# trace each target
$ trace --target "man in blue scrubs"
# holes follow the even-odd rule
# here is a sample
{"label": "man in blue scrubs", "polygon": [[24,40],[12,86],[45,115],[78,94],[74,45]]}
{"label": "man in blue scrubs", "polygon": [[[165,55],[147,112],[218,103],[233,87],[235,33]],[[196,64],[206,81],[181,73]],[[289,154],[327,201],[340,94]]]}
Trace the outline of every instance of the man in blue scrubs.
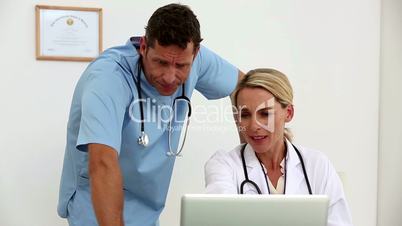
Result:
{"label": "man in blue scrubs", "polygon": [[[176,153],[178,146],[178,131],[173,132],[169,149],[169,133],[166,109],[171,107],[175,98],[184,95],[190,98],[195,88],[210,100],[229,96],[234,89],[241,73],[238,69],[211,51],[201,45],[200,26],[196,17],[188,7],[178,4],[170,4],[156,10],[149,20],[144,37],[133,37],[124,45],[108,49],[89,65],[79,80],[74,93],[69,117],[66,148],[59,195],[58,213],[62,218],[67,218],[70,226],[158,226],[158,218],[164,206],[175,158],[166,154],[172,147]],[[174,114],[184,115],[188,105],[178,105],[174,109]],[[143,145],[138,140],[143,130],[149,137],[149,144]]]}

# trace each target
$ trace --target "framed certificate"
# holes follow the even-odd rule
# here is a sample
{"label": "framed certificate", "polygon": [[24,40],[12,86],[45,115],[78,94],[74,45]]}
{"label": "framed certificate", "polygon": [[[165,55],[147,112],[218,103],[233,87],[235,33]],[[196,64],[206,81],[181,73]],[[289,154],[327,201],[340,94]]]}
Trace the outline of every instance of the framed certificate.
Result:
{"label": "framed certificate", "polygon": [[69,7],[55,6],[36,5],[35,9],[36,13],[36,59],[41,60],[83,61],[90,61],[97,57],[102,50],[102,8],[96,8]]}

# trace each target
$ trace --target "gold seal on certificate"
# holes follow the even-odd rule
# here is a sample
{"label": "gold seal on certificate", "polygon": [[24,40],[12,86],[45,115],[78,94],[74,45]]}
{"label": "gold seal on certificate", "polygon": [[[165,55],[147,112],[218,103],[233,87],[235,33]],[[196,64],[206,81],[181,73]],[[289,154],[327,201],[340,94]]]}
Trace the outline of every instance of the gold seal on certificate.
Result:
{"label": "gold seal on certificate", "polygon": [[90,61],[97,57],[102,50],[102,9],[98,8],[65,7],[53,6],[42,6],[38,5],[36,8],[36,58],[39,60],[59,60],[82,61]]}

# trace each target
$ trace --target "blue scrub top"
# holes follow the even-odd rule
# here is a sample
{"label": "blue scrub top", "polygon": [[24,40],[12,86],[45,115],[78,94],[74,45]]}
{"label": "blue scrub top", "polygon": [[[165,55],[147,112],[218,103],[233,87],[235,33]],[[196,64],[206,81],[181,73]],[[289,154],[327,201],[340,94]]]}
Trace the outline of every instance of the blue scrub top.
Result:
{"label": "blue scrub top", "polygon": [[[141,131],[139,104],[136,82],[139,77],[137,71],[137,64],[139,55],[135,47],[139,46],[138,37],[129,40],[126,45],[108,49],[89,65],[77,83],[71,106],[67,131],[67,141],[59,194],[58,213],[62,218],[68,218],[70,225],[84,226],[98,226],[92,205],[89,184],[87,144],[94,143],[108,145],[118,152],[120,165],[123,177],[124,203],[124,220],[126,226],[153,226],[158,225],[158,218],[164,207],[175,159],[166,155],[168,148],[167,112],[163,111],[164,106],[171,106],[174,98],[181,95],[182,91],[181,87],[171,96],[161,96],[154,87],[149,84],[142,71],[140,78],[142,98],[148,98],[144,104],[145,130],[149,137],[150,143],[146,148],[136,143]],[[191,72],[185,84],[185,95],[190,98],[195,88],[209,99],[215,99],[227,96],[233,91],[237,82],[238,70],[232,65],[202,45],[193,63]],[[177,114],[184,114],[184,109],[178,107]],[[178,135],[175,140],[177,145]],[[161,115],[155,114],[159,111]]]}

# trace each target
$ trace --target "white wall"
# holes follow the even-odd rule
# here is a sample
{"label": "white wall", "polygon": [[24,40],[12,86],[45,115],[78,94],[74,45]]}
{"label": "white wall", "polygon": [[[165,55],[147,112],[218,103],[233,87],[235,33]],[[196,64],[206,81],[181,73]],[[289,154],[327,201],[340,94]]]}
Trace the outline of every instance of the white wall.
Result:
{"label": "white wall", "polygon": [[[302,1],[292,0],[217,1],[210,2],[189,0],[181,2],[190,5],[199,17],[206,45],[228,59],[244,71],[257,67],[274,67],[288,74],[295,88],[296,117],[291,125],[296,135],[296,143],[320,149],[329,156],[338,171],[346,172],[350,185],[347,191],[355,226],[374,226],[376,221],[379,78],[380,21],[380,0],[345,0],[331,1],[309,0]],[[77,0],[69,1],[1,0],[0,5],[0,48],[3,52],[0,56],[0,99],[1,103],[0,136],[1,152],[0,165],[0,226],[23,226],[66,225],[65,221],[58,218],[56,214],[57,196],[64,150],[68,112],[74,85],[87,63],[35,61],[34,5],[41,4],[102,7],[104,11],[104,48],[125,42],[130,35],[141,34],[148,18],[155,9],[170,1],[81,1]],[[202,123],[199,113],[193,118],[183,158],[177,160],[166,209],[161,218],[162,226],[177,225],[179,213],[180,197],[182,193],[198,193],[203,191],[203,164],[217,148],[230,149],[236,145],[237,137],[232,122]],[[222,109],[230,103],[226,100],[208,102],[197,93],[193,98],[193,107],[205,105],[211,109],[215,107]]]}
{"label": "white wall", "polygon": [[400,162],[402,158],[402,121],[401,117],[402,113],[402,91],[400,87],[402,83],[402,29],[401,25],[402,19],[402,1],[398,0],[382,0],[381,56],[380,105],[380,125],[379,148],[379,172],[378,195],[378,226],[385,226],[402,225],[402,215],[399,213],[402,208],[402,166]]}

